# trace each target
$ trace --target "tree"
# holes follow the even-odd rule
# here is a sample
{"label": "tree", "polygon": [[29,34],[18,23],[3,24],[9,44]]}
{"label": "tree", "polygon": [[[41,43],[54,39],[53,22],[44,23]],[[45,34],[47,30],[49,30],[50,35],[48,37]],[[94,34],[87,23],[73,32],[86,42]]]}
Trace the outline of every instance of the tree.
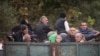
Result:
{"label": "tree", "polygon": [[61,12],[63,11],[66,12],[67,17],[66,21],[67,19],[71,27],[72,25],[77,27],[78,28],[80,22],[84,21],[88,22],[91,27],[95,27],[95,29],[100,30],[100,26],[97,25],[100,25],[99,19],[100,13],[100,0],[0,0],[0,12],[3,14],[0,14],[0,31],[3,32],[11,31],[11,28],[17,24],[19,23],[23,16],[24,17],[28,17],[32,26],[33,26],[34,29],[34,27],[37,23],[39,20],[39,19],[42,15],[46,15],[48,17],[50,26],[53,28],[54,28],[55,21],[59,18],[60,11]]}

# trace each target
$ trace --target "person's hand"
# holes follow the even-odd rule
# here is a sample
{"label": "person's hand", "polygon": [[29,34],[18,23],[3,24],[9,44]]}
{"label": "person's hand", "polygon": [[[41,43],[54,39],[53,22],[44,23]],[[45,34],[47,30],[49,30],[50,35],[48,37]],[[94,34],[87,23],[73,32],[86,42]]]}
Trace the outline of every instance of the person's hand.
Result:
{"label": "person's hand", "polygon": [[11,36],[7,36],[13,41],[14,41],[14,38]]}
{"label": "person's hand", "polygon": [[95,32],[97,33],[93,35],[95,36],[98,36],[100,33],[100,32]]}
{"label": "person's hand", "polygon": [[33,41],[38,42],[39,40],[37,38],[33,38]]}

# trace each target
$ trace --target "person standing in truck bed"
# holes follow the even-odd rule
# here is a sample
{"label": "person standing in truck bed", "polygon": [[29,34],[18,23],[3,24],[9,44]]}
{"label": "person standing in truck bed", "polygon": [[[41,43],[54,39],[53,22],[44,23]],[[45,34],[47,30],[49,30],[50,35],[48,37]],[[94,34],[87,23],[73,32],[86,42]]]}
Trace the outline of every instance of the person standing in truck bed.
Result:
{"label": "person standing in truck bed", "polygon": [[48,18],[46,16],[42,16],[40,19],[39,23],[35,26],[34,31],[34,32],[37,36],[37,38],[39,42],[43,42],[48,39],[47,34],[47,33],[51,31],[51,30],[48,25]]}

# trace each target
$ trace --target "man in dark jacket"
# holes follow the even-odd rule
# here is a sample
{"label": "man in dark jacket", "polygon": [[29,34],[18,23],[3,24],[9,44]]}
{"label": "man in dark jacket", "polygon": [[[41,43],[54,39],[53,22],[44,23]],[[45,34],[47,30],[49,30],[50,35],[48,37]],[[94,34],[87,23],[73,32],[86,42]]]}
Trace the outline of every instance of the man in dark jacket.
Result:
{"label": "man in dark jacket", "polygon": [[31,35],[31,34],[28,29],[28,26],[24,25],[21,25],[20,30],[21,31],[19,31],[14,34],[13,33],[14,42],[23,42],[24,40],[24,35],[26,34]]}
{"label": "man in dark jacket", "polygon": [[29,23],[28,19],[26,18],[25,18],[21,20],[20,24],[22,25],[23,24],[28,26],[29,31],[33,31],[33,30],[30,24]]}
{"label": "man in dark jacket", "polygon": [[37,36],[37,38],[39,42],[43,42],[43,41],[47,40],[47,33],[51,31],[51,30],[48,26],[48,20],[46,16],[42,16],[40,19],[39,23],[35,26],[34,31],[34,32]]}
{"label": "man in dark jacket", "polygon": [[74,27],[70,27],[67,37],[63,38],[62,41],[63,42],[75,42],[75,34],[77,33],[77,29]]}
{"label": "man in dark jacket", "polygon": [[84,34],[85,37],[87,41],[92,39],[97,36],[100,35],[100,32],[93,30],[95,29],[88,28],[88,26],[86,22],[82,22],[80,26],[80,30],[79,28],[80,33]]}

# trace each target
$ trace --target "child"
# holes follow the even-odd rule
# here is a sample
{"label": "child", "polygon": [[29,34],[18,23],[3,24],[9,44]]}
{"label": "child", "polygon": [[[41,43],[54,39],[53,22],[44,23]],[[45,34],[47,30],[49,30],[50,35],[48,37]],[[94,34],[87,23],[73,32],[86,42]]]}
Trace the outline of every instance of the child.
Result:
{"label": "child", "polygon": [[52,43],[60,43],[62,41],[62,37],[56,34],[53,34],[49,36],[49,41]]}
{"label": "child", "polygon": [[56,40],[57,34],[51,34],[49,37],[50,44],[51,43],[56,43]]}
{"label": "child", "polygon": [[60,43],[62,41],[62,37],[59,35],[57,35],[56,39],[56,43]]}

